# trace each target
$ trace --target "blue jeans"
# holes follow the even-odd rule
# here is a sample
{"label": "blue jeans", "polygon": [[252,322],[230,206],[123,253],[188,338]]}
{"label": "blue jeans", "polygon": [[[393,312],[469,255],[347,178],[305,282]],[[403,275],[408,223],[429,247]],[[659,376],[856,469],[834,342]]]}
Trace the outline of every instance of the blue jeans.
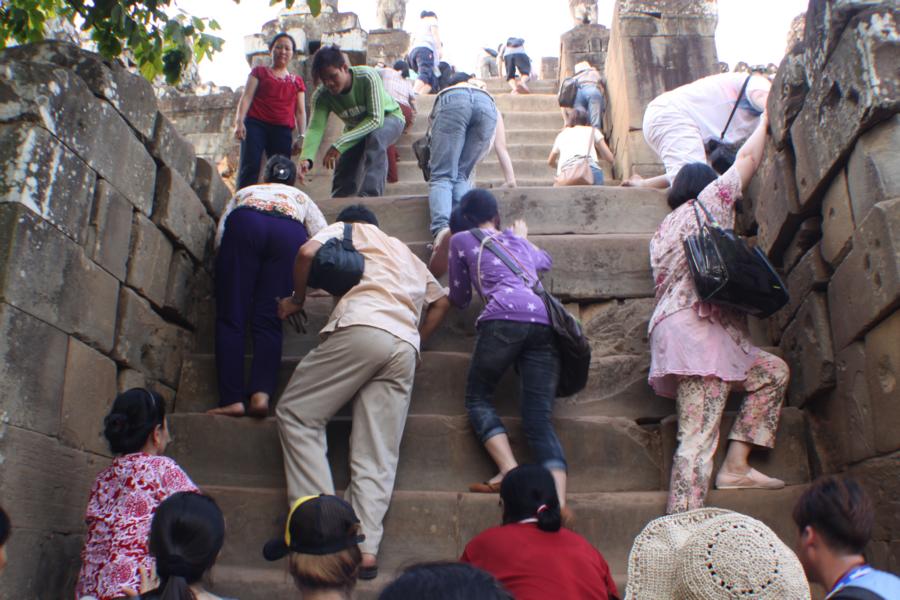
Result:
{"label": "blue jeans", "polygon": [[465,402],[471,426],[482,443],[495,436],[506,432],[491,402],[498,382],[509,366],[515,364],[520,377],[522,422],[526,439],[536,461],[549,469],[566,470],[567,465],[562,447],[550,421],[556,393],[560,364],[553,331],[551,326],[501,320],[488,320],[479,324],[477,338],[468,373]]}
{"label": "blue jeans", "polygon": [[262,156],[264,151],[268,159],[277,154],[285,155],[290,159],[292,146],[292,128],[286,126],[270,124],[253,118],[247,117],[244,122],[246,133],[245,137],[241,142],[240,164],[238,174],[238,189],[259,183],[259,175]]}
{"label": "blue jeans", "polygon": [[489,149],[497,124],[497,111],[491,96],[484,92],[469,88],[458,88],[445,92],[438,98],[431,129],[430,158],[431,177],[429,183],[429,201],[431,216],[431,235],[449,226],[449,215],[461,198],[470,188],[469,178],[477,162]]}
{"label": "blue jeans", "polygon": [[591,165],[591,169],[593,176],[593,185],[603,185],[604,181],[604,174],[601,168],[593,165]]}
{"label": "blue jeans", "polygon": [[583,109],[589,114],[591,125],[597,128],[601,127],[602,118],[605,106],[605,100],[601,91],[594,85],[586,85],[577,90],[574,107]]}
{"label": "blue jeans", "polygon": [[418,79],[431,86],[435,91],[437,87],[437,82],[433,70],[435,65],[434,58],[434,52],[428,47],[420,46],[413,49],[408,56],[410,66],[417,74]]}

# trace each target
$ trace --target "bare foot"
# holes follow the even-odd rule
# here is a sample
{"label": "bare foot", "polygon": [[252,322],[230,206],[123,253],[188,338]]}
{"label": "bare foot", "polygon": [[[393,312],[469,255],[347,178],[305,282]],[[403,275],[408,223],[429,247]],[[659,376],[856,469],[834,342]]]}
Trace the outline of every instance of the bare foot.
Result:
{"label": "bare foot", "polygon": [[451,234],[449,228],[444,228],[439,232],[435,238],[431,257],[428,266],[433,275],[438,278],[444,275],[447,271],[449,264],[449,249]]}
{"label": "bare foot", "polygon": [[208,410],[207,414],[237,417],[241,417],[246,414],[246,410],[242,402],[236,402],[231,404]]}
{"label": "bare foot", "polygon": [[246,413],[252,417],[265,418],[268,416],[269,402],[269,395],[263,392],[257,392],[252,394],[250,399],[249,408]]}
{"label": "bare foot", "polygon": [[368,553],[362,553],[362,557],[361,566],[367,567],[376,566],[377,564],[377,559],[376,555]]}
{"label": "bare foot", "polygon": [[627,179],[622,181],[621,186],[626,187],[643,187],[643,178],[639,174],[635,173]]}

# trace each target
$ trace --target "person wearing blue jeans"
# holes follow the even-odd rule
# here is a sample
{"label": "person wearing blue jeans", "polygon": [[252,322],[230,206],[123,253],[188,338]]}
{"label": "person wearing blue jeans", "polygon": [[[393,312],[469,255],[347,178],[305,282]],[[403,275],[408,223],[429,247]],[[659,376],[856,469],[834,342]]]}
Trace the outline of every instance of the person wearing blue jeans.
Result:
{"label": "person wearing blue jeans", "polygon": [[575,100],[574,107],[581,108],[587,112],[589,116],[591,126],[600,129],[602,126],[602,118],[605,106],[605,100],[603,94],[595,84],[588,83],[579,87],[577,91]]}
{"label": "person wearing blue jeans", "polygon": [[[454,232],[449,245],[449,261],[450,303],[462,309],[471,301],[473,285],[486,304],[477,321],[477,338],[469,369],[465,395],[465,404],[472,429],[498,467],[499,473],[487,481],[473,484],[469,491],[481,493],[498,493],[503,476],[517,465],[506,431],[492,403],[497,384],[506,370],[515,365],[521,381],[521,409],[524,434],[535,459],[552,473],[561,505],[565,505],[565,496],[567,465],[563,449],[550,420],[555,399],[560,369],[560,359],[548,313],[542,300],[532,289],[540,271],[548,271],[553,264],[549,254],[528,242],[525,221],[516,221],[511,229],[501,230],[496,198],[488,190],[474,189],[465,194],[452,218]],[[506,261],[519,267],[520,275],[507,266]]]}
{"label": "person wearing blue jeans", "polygon": [[[470,177],[477,163],[489,150],[497,127],[498,113],[491,94],[465,81],[448,87],[437,96],[431,128],[429,198],[431,221],[430,230],[435,242],[434,247],[436,251],[449,234],[449,215],[461,198],[471,188]],[[433,259],[429,266],[432,270],[443,273],[446,269],[446,258],[433,253]],[[440,258],[443,265],[433,264]]]}

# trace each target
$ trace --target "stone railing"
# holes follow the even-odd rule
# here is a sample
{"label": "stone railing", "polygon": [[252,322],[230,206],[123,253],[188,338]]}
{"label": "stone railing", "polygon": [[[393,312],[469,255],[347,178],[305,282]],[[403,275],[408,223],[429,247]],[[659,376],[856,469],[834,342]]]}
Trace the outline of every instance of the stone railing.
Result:
{"label": "stone railing", "polygon": [[109,452],[102,435],[103,418],[118,390],[144,385],[163,394],[172,409],[184,352],[192,350],[196,331],[210,329],[212,282],[209,265],[213,230],[230,192],[209,162],[195,157],[194,149],[159,111],[152,86],[142,78],[73,45],[51,42],[11,48],[0,54],[0,156],[5,170],[0,182],[0,394],[4,427],[0,431],[0,497],[14,524],[9,553],[14,557],[0,582],[0,598],[71,598],[84,528],[84,512],[94,475],[108,464]]}

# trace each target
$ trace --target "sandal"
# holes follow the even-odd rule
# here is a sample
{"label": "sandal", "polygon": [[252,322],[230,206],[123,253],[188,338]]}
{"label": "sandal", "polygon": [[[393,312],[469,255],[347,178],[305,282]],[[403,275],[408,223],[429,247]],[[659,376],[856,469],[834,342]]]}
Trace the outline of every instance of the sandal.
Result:
{"label": "sandal", "polygon": [[378,568],[377,564],[370,566],[360,566],[358,573],[358,579],[363,580],[372,580],[376,578],[378,574]]}
{"label": "sandal", "polygon": [[268,417],[269,411],[269,399],[267,398],[261,402],[255,402],[251,399],[246,410],[246,415],[257,418],[264,418]]}
{"label": "sandal", "polygon": [[716,478],[715,485],[717,489],[766,489],[773,490],[785,488],[785,482],[779,479],[767,476],[755,469],[751,468],[747,473],[742,475],[725,472],[720,470]]}
{"label": "sandal", "polygon": [[492,494],[496,494],[500,492],[502,479],[501,481],[493,482],[486,481],[484,482],[471,484],[469,487],[469,491],[473,493]]}

